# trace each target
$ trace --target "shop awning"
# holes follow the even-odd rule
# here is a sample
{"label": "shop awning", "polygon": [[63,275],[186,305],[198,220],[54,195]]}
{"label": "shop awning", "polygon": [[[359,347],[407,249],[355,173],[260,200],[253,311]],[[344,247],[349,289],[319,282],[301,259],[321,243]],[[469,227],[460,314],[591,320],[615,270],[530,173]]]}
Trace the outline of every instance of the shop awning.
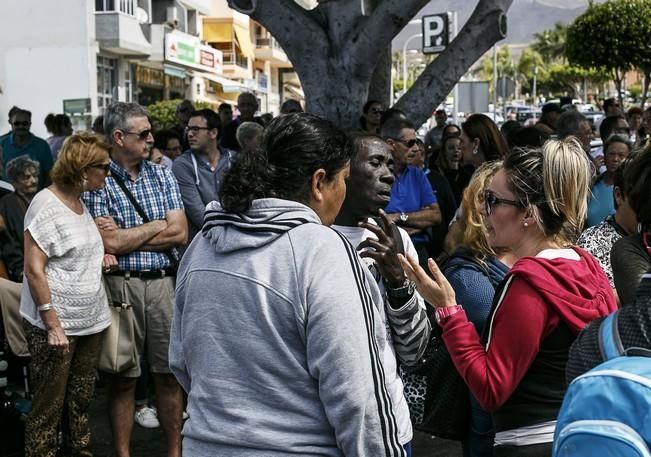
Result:
{"label": "shop awning", "polygon": [[255,49],[250,37],[249,29],[246,25],[230,22],[214,22],[204,21],[203,26],[203,40],[210,43],[232,43],[235,39],[243,55],[251,59],[255,59]]}
{"label": "shop awning", "polygon": [[219,84],[222,88],[222,93],[238,93],[247,92],[250,90],[246,86],[237,81],[226,78],[218,75],[195,71],[194,74],[195,75]]}
{"label": "shop awning", "polygon": [[240,49],[245,56],[251,59],[255,59],[255,53],[253,44],[252,44],[248,27],[234,23],[234,29],[235,33]]}
{"label": "shop awning", "polygon": [[233,41],[233,23],[231,22],[223,23],[211,22],[205,21],[203,24],[203,40],[210,43],[228,43]]}

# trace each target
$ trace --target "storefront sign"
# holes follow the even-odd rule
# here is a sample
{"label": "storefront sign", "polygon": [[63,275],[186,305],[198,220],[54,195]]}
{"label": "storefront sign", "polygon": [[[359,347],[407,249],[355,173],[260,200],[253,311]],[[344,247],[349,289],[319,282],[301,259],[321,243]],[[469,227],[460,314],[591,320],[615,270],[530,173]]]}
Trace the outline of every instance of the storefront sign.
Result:
{"label": "storefront sign", "polygon": [[90,98],[84,98],[80,99],[71,99],[63,100],[63,111],[66,115],[71,116],[77,116],[81,115],[90,114],[91,110],[91,102]]}
{"label": "storefront sign", "polygon": [[194,68],[211,73],[221,74],[223,69],[223,53],[213,47],[201,44],[197,37],[178,31],[174,31],[165,35],[165,60],[169,62],[175,63]]}

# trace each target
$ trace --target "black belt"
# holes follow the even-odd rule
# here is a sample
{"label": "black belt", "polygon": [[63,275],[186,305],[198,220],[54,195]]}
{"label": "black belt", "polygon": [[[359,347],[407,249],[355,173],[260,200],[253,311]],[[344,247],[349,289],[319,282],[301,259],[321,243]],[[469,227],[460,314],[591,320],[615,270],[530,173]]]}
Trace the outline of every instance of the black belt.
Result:
{"label": "black belt", "polygon": [[165,268],[167,269],[153,270],[128,270],[124,271],[118,270],[105,273],[108,275],[130,277],[146,279],[160,279],[169,276],[176,276],[176,270],[172,268]]}

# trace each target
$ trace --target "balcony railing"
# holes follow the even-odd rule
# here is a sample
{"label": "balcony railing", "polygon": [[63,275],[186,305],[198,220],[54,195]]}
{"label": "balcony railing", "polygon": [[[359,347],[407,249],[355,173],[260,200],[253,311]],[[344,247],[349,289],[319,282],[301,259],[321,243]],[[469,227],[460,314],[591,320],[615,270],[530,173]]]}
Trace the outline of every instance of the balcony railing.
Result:
{"label": "balcony railing", "polygon": [[256,46],[259,47],[271,47],[276,49],[282,51],[282,48],[278,43],[273,37],[265,37],[257,36],[256,39]]}
{"label": "balcony railing", "polygon": [[236,52],[231,51],[227,50],[222,50],[223,54],[223,61],[224,65],[235,65],[240,67],[244,69],[248,69],[248,58],[243,55]]}
{"label": "balcony railing", "polygon": [[137,0],[95,0],[95,7],[97,12],[120,12],[128,15],[135,16],[136,12],[137,4]]}

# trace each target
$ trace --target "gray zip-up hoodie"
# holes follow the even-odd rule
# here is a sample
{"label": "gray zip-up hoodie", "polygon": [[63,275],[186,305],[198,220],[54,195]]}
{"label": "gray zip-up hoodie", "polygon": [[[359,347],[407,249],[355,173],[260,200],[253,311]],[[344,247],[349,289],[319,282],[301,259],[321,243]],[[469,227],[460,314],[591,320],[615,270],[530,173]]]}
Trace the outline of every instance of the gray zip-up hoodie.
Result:
{"label": "gray zip-up hoodie", "polygon": [[382,303],[377,285],[349,242],[335,231],[322,225],[318,217],[310,208],[297,202],[275,199],[254,200],[251,210],[241,215],[224,213],[216,201],[208,205],[202,235],[195,238],[182,260],[177,280],[177,291],[170,345],[170,367],[188,395],[188,418],[183,429],[183,453],[192,457],[359,456],[369,457],[406,455],[399,443],[392,403],[386,389],[381,356],[387,342],[386,330],[374,303]]}

